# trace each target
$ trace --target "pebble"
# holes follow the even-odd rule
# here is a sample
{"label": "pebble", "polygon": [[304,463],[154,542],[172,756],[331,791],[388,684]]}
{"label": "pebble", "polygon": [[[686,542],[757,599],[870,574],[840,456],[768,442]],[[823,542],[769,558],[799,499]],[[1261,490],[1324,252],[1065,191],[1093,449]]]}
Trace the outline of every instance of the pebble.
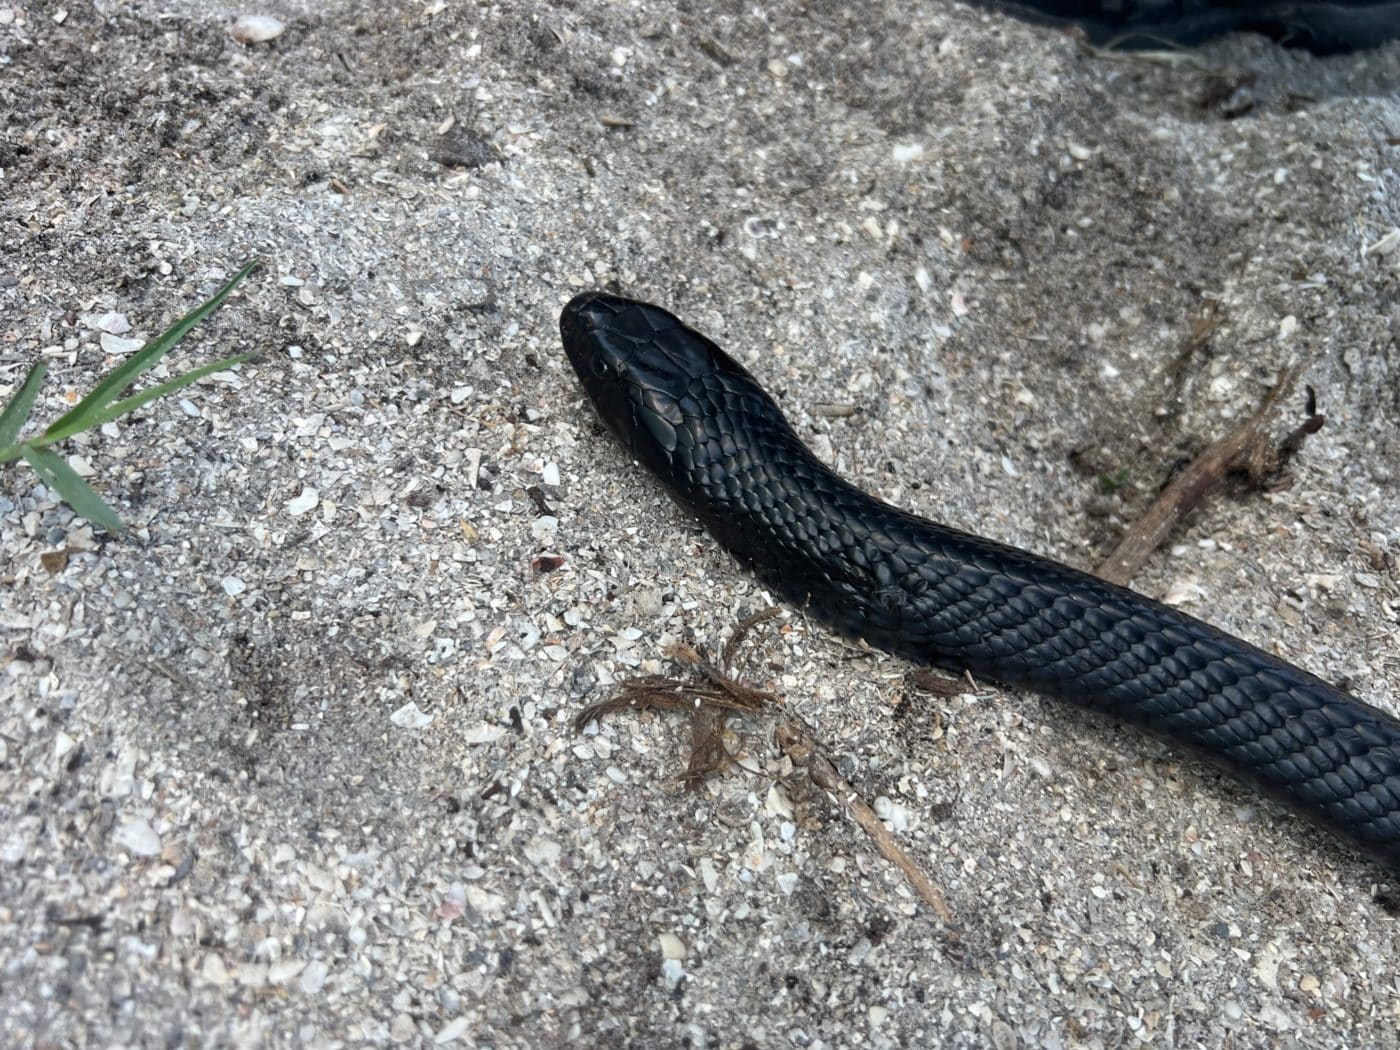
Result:
{"label": "pebble", "polygon": [[398,1043],[406,1042],[414,1038],[418,1033],[417,1027],[411,1015],[407,1013],[401,1012],[396,1015],[391,1023],[389,1032],[391,1040]]}
{"label": "pebble", "polygon": [[679,937],[672,933],[661,933],[658,937],[659,945],[663,960],[684,960],[687,956],[687,950],[684,942]]}
{"label": "pebble", "polygon": [[560,844],[555,841],[537,836],[528,841],[524,848],[524,854],[529,861],[537,866],[551,866],[557,864],[560,858],[562,851]]}
{"label": "pebble", "polygon": [[390,716],[390,721],[401,728],[414,729],[423,729],[434,721],[434,715],[422,711],[415,702],[410,701],[397,709]]}
{"label": "pebble", "polygon": [[78,742],[66,732],[60,730],[55,736],[53,746],[54,759],[57,763],[61,763],[78,747]]}
{"label": "pebble", "polygon": [[532,534],[537,542],[546,545],[551,544],[557,534],[559,526],[559,519],[551,515],[542,515],[533,521],[531,527]]}
{"label": "pebble", "polygon": [[200,976],[204,981],[217,986],[223,986],[229,984],[230,976],[224,963],[219,956],[211,952],[205,955],[200,967]]}
{"label": "pebble", "polygon": [[286,504],[286,510],[293,517],[304,515],[314,509],[319,504],[319,493],[315,488],[305,487],[300,494]]}
{"label": "pebble", "polygon": [[718,884],[719,878],[717,869],[712,859],[708,856],[700,858],[699,867],[702,880],[707,892],[714,893]]}
{"label": "pebble", "polygon": [[433,1036],[434,1045],[445,1045],[456,1041],[466,1034],[469,1022],[466,1017],[459,1016],[450,1021],[445,1025]]}
{"label": "pebble", "polygon": [[306,961],[299,959],[284,959],[269,965],[267,976],[269,982],[273,984],[286,984],[298,976],[306,967]]}
{"label": "pebble", "polygon": [[123,335],[130,331],[132,327],[126,316],[120,313],[108,312],[98,315],[85,315],[83,320],[90,327],[109,334],[119,336]]}
{"label": "pebble", "polygon": [[487,723],[481,723],[463,731],[462,736],[463,742],[469,745],[480,745],[493,743],[501,739],[506,733],[505,728]]}
{"label": "pebble", "polygon": [[134,817],[126,820],[119,828],[116,834],[116,843],[128,852],[141,857],[154,857],[160,853],[162,846],[160,837],[147,819]]}
{"label": "pebble", "polygon": [[304,992],[311,995],[317,995],[324,987],[329,971],[327,965],[319,960],[311,960],[302,972],[300,984]]}
{"label": "pebble", "polygon": [[241,15],[230,28],[230,35],[238,42],[247,45],[268,42],[281,36],[285,31],[286,25],[280,20],[270,15]]}
{"label": "pebble", "polygon": [[145,344],[144,340],[136,338],[128,338],[103,331],[100,337],[100,344],[105,353],[115,356],[126,356],[142,348]]}

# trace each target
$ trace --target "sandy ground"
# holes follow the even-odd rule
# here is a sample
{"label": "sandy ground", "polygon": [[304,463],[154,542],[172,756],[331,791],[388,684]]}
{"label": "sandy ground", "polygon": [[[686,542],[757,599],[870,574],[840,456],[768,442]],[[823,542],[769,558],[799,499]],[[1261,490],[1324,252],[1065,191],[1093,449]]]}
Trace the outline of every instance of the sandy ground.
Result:
{"label": "sandy ground", "polygon": [[[1386,1046],[1400,1026],[1400,889],[1392,878],[1197,763],[1137,733],[1026,695],[989,689],[945,700],[909,691],[904,663],[855,649],[793,611],[759,642],[756,677],[782,691],[949,898],[954,937],[834,804],[787,766],[759,726],[734,725],[743,766],[689,794],[676,781],[688,738],[676,720],[639,715],[574,734],[570,720],[623,676],[662,668],[666,641],[713,638],[769,599],[614,448],[582,399],[556,343],[557,309],[579,288],[607,285],[666,303],[736,352],[773,389],[819,453],[869,490],[922,513],[1085,566],[1104,554],[1173,469],[1253,408],[1285,365],[1302,358],[1326,422],[1276,492],[1226,494],[1191,522],[1134,583],[1400,710],[1400,351],[1396,348],[1400,48],[1323,61],[1243,37],[1175,62],[1095,55],[1070,38],[950,4],[525,2],[268,5],[287,31],[255,47],[231,39],[233,11],[189,0],[0,8],[0,395],[42,354],[51,364],[40,420],[258,253],[269,263],[161,372],[249,348],[261,359],[64,448],[134,527],[119,539],[93,533],[22,468],[0,473],[0,1033],[10,1046],[428,1045],[539,1046]],[[1193,350],[1192,327],[1211,310],[1223,323]],[[1302,418],[1299,390],[1278,425]]]}

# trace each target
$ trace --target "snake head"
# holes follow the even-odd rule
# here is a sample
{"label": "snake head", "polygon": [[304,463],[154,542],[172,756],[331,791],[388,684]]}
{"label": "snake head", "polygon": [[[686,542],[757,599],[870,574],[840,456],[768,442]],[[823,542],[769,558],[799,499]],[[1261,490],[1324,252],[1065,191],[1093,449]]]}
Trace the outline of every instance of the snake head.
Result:
{"label": "snake head", "polygon": [[714,370],[716,354],[723,354],[714,344],[659,307],[600,292],[587,292],[575,297],[564,308],[559,321],[563,345],[583,387],[606,424],[630,452],[647,467],[664,476],[673,472],[678,445],[686,444],[686,416],[681,403],[698,382]]}

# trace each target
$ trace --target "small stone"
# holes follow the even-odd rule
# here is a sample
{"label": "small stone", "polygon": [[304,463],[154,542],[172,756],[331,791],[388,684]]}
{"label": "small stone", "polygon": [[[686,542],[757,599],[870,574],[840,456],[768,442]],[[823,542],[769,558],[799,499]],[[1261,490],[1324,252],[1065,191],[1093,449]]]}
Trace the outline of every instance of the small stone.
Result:
{"label": "small stone", "polygon": [[441,135],[430,155],[432,161],[445,167],[476,169],[501,159],[501,154],[487,137],[478,131],[468,128],[453,128]]}
{"label": "small stone", "polygon": [[301,985],[304,992],[313,995],[318,994],[324,986],[328,973],[328,968],[326,964],[318,960],[312,960],[301,973]]}
{"label": "small stone", "polygon": [[434,720],[434,715],[423,712],[414,702],[410,701],[393,712],[390,716],[390,721],[401,728],[416,729],[424,728]]}
{"label": "small stone", "polygon": [[101,332],[119,336],[124,335],[131,330],[131,325],[124,314],[113,312],[107,312],[90,318],[90,326]]}
{"label": "small stone", "polygon": [[445,1045],[456,1041],[467,1032],[468,1024],[467,1018],[460,1016],[450,1021],[439,1030],[433,1038],[434,1045]]}
{"label": "small stone", "polygon": [[793,818],[794,810],[792,803],[778,783],[774,782],[770,787],[766,797],[765,806],[766,812],[771,815]]}
{"label": "small stone", "polygon": [[77,454],[68,457],[67,461],[70,467],[81,477],[91,477],[95,475],[95,470],[86,458]]}
{"label": "small stone", "polygon": [[713,893],[718,885],[718,872],[711,858],[707,857],[702,857],[699,862],[700,873],[707,892]]}
{"label": "small stone", "polygon": [[658,937],[662,958],[668,960],[684,960],[687,956],[687,950],[683,941],[673,933],[662,933]]}
{"label": "small stone", "polygon": [[128,819],[116,832],[116,841],[119,846],[134,855],[142,857],[153,857],[161,852],[161,839],[149,821],[137,817]]}
{"label": "small stone", "polygon": [[284,959],[269,965],[267,976],[269,983],[281,985],[289,982],[303,971],[307,961],[299,959]]}
{"label": "small stone", "polygon": [[29,855],[33,837],[33,828],[15,828],[8,836],[0,847],[0,860],[7,864],[17,864],[26,859]]}
{"label": "small stone", "polygon": [[240,43],[247,45],[267,42],[277,38],[285,32],[286,25],[275,17],[264,15],[242,15],[234,22],[230,29],[231,36]]}
{"label": "small stone", "polygon": [[673,990],[684,976],[684,969],[680,961],[676,959],[668,959],[662,962],[661,972],[667,988]]}
{"label": "small stone", "polygon": [[391,1023],[389,1032],[390,1038],[393,1042],[400,1043],[408,1042],[418,1034],[416,1025],[410,1014],[402,1013],[397,1014]]}
{"label": "small stone", "polygon": [[211,953],[205,956],[200,968],[200,974],[203,980],[211,984],[222,986],[229,983],[229,975],[227,969],[220,957]]}
{"label": "small stone", "polygon": [[537,542],[543,545],[550,545],[557,534],[559,523],[558,518],[551,515],[544,515],[537,518],[532,522],[531,529],[532,534]]}
{"label": "small stone", "polygon": [[221,583],[224,590],[229,597],[236,597],[244,593],[247,589],[245,581],[236,576],[226,576]]}
{"label": "small stone", "polygon": [[78,744],[76,740],[68,734],[60,730],[54,738],[53,748],[55,761],[61,763],[77,748]]}
{"label": "small stone", "polygon": [[314,509],[319,504],[319,493],[315,488],[305,487],[300,495],[289,501],[286,505],[287,512],[294,517],[300,516]]}
{"label": "small stone", "polygon": [[534,837],[525,844],[524,853],[527,859],[533,864],[540,867],[558,864],[562,851],[560,844],[552,840],[539,837]]}
{"label": "small stone", "polygon": [[1194,580],[1174,580],[1162,600],[1164,604],[1178,606],[1206,598],[1206,591]]}
{"label": "small stone", "polygon": [[505,731],[503,727],[491,725],[485,722],[464,731],[462,735],[463,741],[469,745],[477,745],[493,743],[505,736]]}
{"label": "small stone", "polygon": [[145,344],[144,340],[139,339],[127,338],[109,333],[103,332],[99,339],[104,352],[114,356],[125,356],[141,349]]}

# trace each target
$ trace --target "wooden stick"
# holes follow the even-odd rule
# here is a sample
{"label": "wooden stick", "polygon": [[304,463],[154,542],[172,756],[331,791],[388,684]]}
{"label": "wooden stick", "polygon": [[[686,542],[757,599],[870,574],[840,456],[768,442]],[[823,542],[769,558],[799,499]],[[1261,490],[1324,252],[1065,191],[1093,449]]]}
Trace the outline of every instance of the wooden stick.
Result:
{"label": "wooden stick", "polygon": [[1320,429],[1326,419],[1310,410],[1309,417],[1276,448],[1269,441],[1267,424],[1279,401],[1291,391],[1305,366],[1301,363],[1288,368],[1265,397],[1259,408],[1247,419],[1212,444],[1166,486],[1143,515],[1131,527],[1114,550],[1095,570],[1098,577],[1125,586],[1151,555],[1194,508],[1232,472],[1244,472],[1256,483],[1279,469],[1301,446],[1305,436]]}

